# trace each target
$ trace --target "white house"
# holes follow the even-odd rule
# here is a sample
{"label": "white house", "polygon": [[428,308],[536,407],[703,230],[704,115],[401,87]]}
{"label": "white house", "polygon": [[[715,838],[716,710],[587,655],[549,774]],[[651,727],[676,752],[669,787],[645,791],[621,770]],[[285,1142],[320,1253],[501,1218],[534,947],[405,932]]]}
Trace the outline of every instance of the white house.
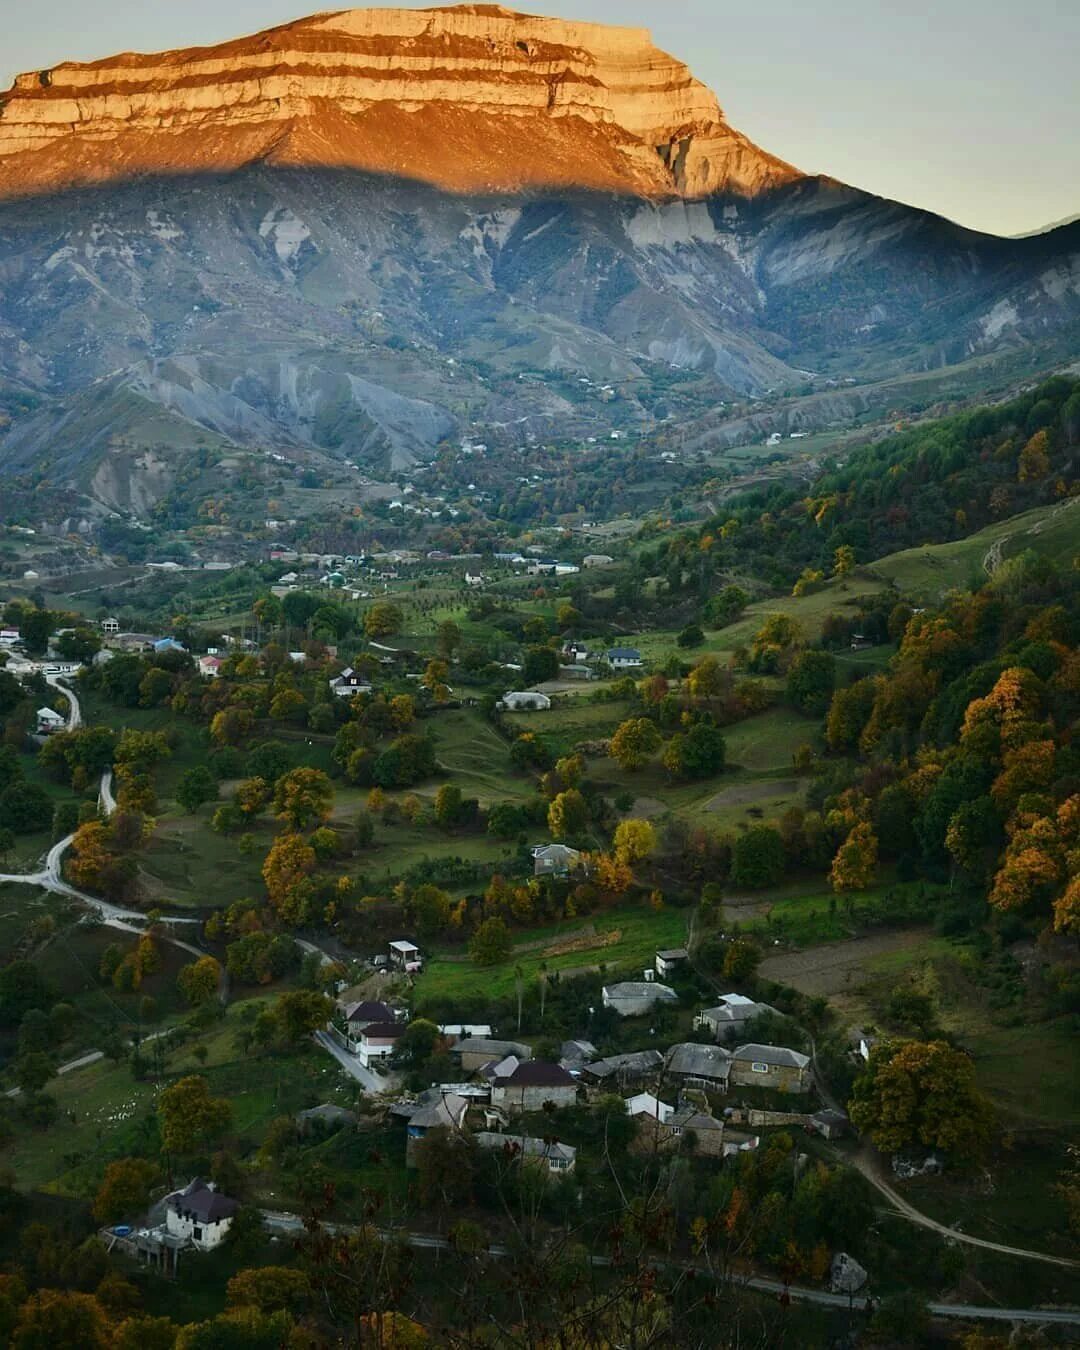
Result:
{"label": "white house", "polygon": [[351,667],[347,667],[337,676],[329,679],[329,688],[336,697],[352,697],[359,693],[372,693],[372,686],[369,680]]}
{"label": "white house", "polygon": [[505,694],[501,702],[501,707],[508,711],[529,711],[550,710],[552,703],[548,696],[538,691],[512,691]]}
{"label": "white house", "polygon": [[741,1032],[745,1023],[763,1014],[777,1012],[774,1008],[742,995],[731,993],[722,996],[718,1004],[714,1007],[702,1010],[695,1016],[694,1028],[707,1030],[718,1040],[729,1031]]}
{"label": "white house", "polygon": [[415,972],[421,969],[420,949],[410,941],[404,940],[397,940],[389,942],[390,963],[407,972]]}
{"label": "white house", "polygon": [[632,1119],[641,1116],[648,1117],[662,1123],[666,1123],[674,1113],[674,1108],[660,1100],[650,1093],[644,1092],[625,1099],[626,1112]]}
{"label": "white house", "polygon": [[686,948],[658,950],[655,955],[655,972],[663,977],[669,975],[686,964],[689,958],[689,954]]}
{"label": "white house", "polygon": [[47,706],[37,709],[36,718],[37,735],[49,735],[66,727],[66,719],[59,713]]}
{"label": "white house", "polygon": [[166,1230],[172,1236],[189,1241],[197,1250],[209,1251],[219,1246],[226,1237],[233,1218],[240,1207],[238,1202],[222,1194],[213,1183],[196,1177],[185,1188],[166,1197]]}
{"label": "white house", "polygon": [[101,628],[103,633],[107,636],[113,636],[119,633],[120,629],[119,621],[114,617],[107,617],[101,621]]}
{"label": "white house", "polygon": [[531,852],[534,863],[534,876],[567,876],[581,864],[581,852],[563,844],[547,844],[533,847]]}
{"label": "white house", "polygon": [[612,669],[621,670],[640,669],[643,665],[643,660],[639,650],[631,647],[614,647],[605,652],[605,660]]}
{"label": "white house", "polygon": [[208,678],[218,678],[223,661],[219,657],[209,654],[199,656],[197,664],[200,674]]}
{"label": "white house", "polygon": [[606,554],[591,554],[585,556],[583,560],[583,566],[586,568],[591,568],[607,566],[614,563],[614,557]]}
{"label": "white house", "polygon": [[358,1040],[354,1042],[356,1055],[364,1066],[370,1068],[375,1061],[387,1058],[393,1054],[398,1040],[403,1036],[407,1028],[403,1022],[392,1021],[372,1023],[365,1026],[360,1030]]}
{"label": "white house", "polygon": [[11,647],[20,641],[20,630],[11,628],[2,628],[0,631],[0,647]]}
{"label": "white house", "polygon": [[638,982],[620,982],[603,988],[602,995],[603,1006],[612,1008],[620,1016],[641,1016],[651,1012],[656,1005],[665,1003],[674,1004],[678,1002],[678,996],[674,990],[664,984],[651,981]]}

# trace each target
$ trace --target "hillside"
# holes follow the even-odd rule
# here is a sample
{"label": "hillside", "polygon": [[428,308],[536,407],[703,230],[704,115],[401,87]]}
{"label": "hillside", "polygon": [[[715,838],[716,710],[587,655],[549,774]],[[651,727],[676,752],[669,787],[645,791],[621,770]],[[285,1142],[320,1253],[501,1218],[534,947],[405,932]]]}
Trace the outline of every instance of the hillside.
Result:
{"label": "hillside", "polygon": [[890,382],[917,374],[921,401],[1002,378],[977,362],[1008,357],[1012,378],[1062,359],[1080,318],[1077,224],[1024,240],[1000,240],[780,163],[727,125],[715,96],[641,31],[535,19],[484,6],[432,11],[353,11],[313,18],[218,47],[63,65],[20,78],[0,102],[0,380],[19,393],[0,432],[0,470],[77,488],[106,509],[154,500],[164,487],[135,488],[103,466],[110,454],[198,447],[209,431],[228,442],[403,471],[467,434],[498,449],[621,434],[672,437],[670,384],[691,375],[698,383],[677,410],[687,450],[731,442],[727,422],[760,428],[761,401],[799,394],[798,426],[821,429],[905,404]]}

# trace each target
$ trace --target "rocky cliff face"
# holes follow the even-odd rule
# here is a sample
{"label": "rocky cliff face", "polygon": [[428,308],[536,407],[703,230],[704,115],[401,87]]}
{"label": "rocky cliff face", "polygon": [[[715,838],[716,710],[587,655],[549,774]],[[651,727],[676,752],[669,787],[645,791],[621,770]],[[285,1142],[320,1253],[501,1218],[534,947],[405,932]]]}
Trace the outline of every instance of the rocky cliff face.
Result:
{"label": "rocky cliff face", "polygon": [[91,64],[65,64],[20,76],[0,101],[0,155],[4,193],[106,181],[139,172],[231,171],[253,161],[389,172],[458,192],[574,185],[650,196],[703,196],[727,190],[751,194],[798,177],[796,170],[762,151],[726,124],[714,95],[680,62],[655,48],[647,31],[525,16],[491,4],[427,10],[362,9],[319,15],[217,47],[176,51],[150,56],[126,54]]}

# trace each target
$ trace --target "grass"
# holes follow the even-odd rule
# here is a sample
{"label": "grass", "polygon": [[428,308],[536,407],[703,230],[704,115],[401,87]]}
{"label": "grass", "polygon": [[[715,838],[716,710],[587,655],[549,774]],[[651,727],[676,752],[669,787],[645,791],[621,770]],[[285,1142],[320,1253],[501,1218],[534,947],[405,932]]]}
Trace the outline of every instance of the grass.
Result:
{"label": "grass", "polygon": [[453,783],[461,787],[464,795],[478,797],[482,805],[531,797],[534,791],[533,781],[517,772],[510,763],[508,746],[480,713],[470,708],[441,713],[431,721],[435,736],[438,760]]}
{"label": "grass", "polygon": [[[451,959],[448,954],[434,955],[417,981],[416,994],[419,1003],[437,999],[457,1000],[506,997],[514,992],[517,966],[521,968],[525,983],[535,982],[543,962],[550,973],[604,965],[610,973],[651,966],[656,949],[681,945],[686,939],[687,914],[681,910],[663,909],[658,912],[635,902],[590,918],[569,920],[544,928],[529,930],[521,936],[531,944],[547,937],[552,945],[592,929],[598,939],[595,947],[557,954],[541,948],[515,954],[508,962],[489,967],[478,966],[470,959]],[[607,944],[603,938],[614,935]]]}
{"label": "grass", "polygon": [[144,896],[152,904],[162,908],[171,906],[200,908],[219,907],[238,899],[262,894],[263,885],[260,870],[262,861],[272,842],[272,828],[269,820],[256,821],[254,831],[259,841],[255,852],[246,856],[239,850],[236,838],[218,834],[208,825],[212,807],[203,807],[197,816],[159,816],[153,836],[140,856],[140,870]]}
{"label": "grass", "polygon": [[805,716],[790,708],[778,707],[756,717],[751,718],[724,729],[728,764],[755,773],[790,772],[794,753],[803,742],[813,744],[820,734],[820,720]]}
{"label": "grass", "polygon": [[532,731],[555,755],[562,756],[571,753],[580,742],[608,739],[629,714],[631,706],[628,701],[596,702],[581,696],[568,695],[561,698],[550,711],[530,713],[509,713],[505,715],[506,723],[516,735]]}

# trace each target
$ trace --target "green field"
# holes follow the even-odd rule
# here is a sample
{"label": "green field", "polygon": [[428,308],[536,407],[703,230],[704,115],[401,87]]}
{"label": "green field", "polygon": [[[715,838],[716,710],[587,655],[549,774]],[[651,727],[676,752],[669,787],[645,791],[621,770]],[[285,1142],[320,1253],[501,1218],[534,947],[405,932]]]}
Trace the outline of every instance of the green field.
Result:
{"label": "green field", "polygon": [[[687,912],[666,908],[657,912],[640,904],[630,904],[586,919],[567,920],[547,927],[528,930],[519,935],[531,950],[516,953],[508,962],[492,967],[480,967],[468,958],[451,959],[447,953],[434,955],[417,981],[416,994],[419,1003],[429,999],[453,999],[498,998],[513,994],[519,966],[526,984],[536,981],[543,962],[549,972],[604,966],[611,975],[651,966],[656,949],[684,944],[687,933]],[[561,942],[592,932],[598,941],[579,950],[560,953],[554,949]],[[537,948],[533,945],[547,939],[549,946]]]}

